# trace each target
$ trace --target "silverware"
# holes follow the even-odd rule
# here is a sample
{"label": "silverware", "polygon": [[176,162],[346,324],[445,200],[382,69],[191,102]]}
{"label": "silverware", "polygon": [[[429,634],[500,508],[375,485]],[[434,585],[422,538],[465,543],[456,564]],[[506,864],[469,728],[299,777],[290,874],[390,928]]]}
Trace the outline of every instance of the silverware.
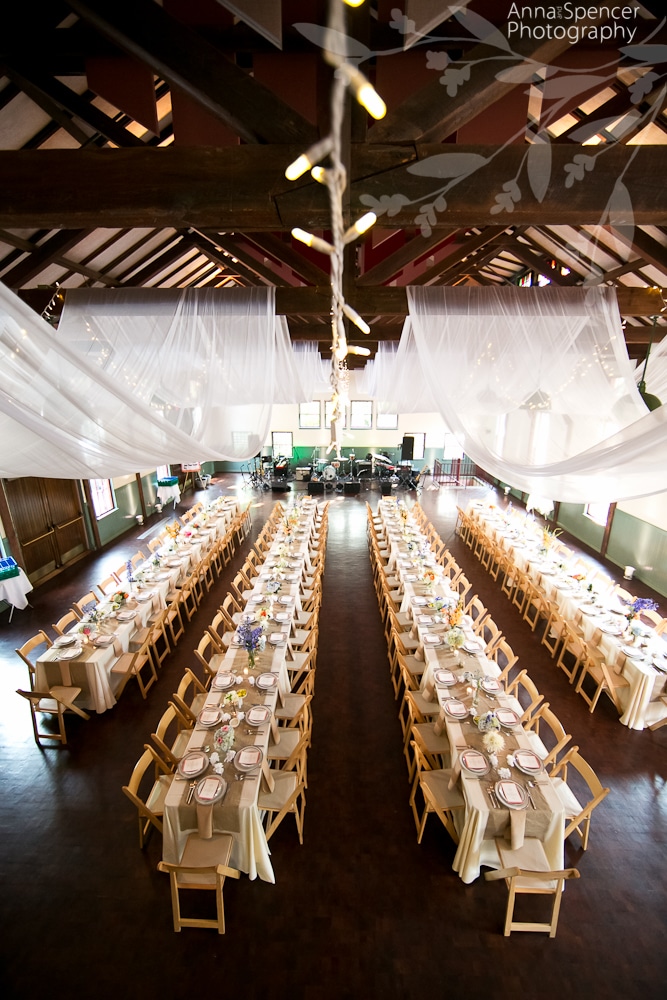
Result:
{"label": "silverware", "polygon": [[187,805],[191,804],[192,800],[194,796],[196,785],[196,781],[192,781],[189,786],[189,790],[186,802]]}

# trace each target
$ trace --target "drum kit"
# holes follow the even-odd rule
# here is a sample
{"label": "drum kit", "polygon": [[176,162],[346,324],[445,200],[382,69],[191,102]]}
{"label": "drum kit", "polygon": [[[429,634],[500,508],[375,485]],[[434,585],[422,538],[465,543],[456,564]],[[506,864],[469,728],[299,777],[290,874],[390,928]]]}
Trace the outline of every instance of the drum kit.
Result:
{"label": "drum kit", "polygon": [[[346,482],[355,482],[360,480],[383,479],[390,479],[396,474],[396,468],[387,456],[376,453],[369,453],[364,460],[357,460],[355,451],[351,451],[347,457],[343,457],[339,460],[333,459],[313,457],[311,464],[312,466],[311,481],[322,481],[326,489],[336,489],[342,491]],[[343,470],[347,465],[347,473]]]}

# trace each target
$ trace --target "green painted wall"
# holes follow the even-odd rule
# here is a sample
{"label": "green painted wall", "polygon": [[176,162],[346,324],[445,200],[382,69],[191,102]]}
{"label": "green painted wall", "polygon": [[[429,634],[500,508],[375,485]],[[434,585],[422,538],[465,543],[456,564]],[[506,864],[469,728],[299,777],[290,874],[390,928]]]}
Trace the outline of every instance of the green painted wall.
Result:
{"label": "green painted wall", "polygon": [[605,527],[597,524],[584,514],[584,505],[561,503],[559,509],[558,524],[576,538],[597,552],[601,551]]}
{"label": "green painted wall", "polygon": [[616,509],[607,552],[607,559],[622,567],[630,565],[635,567],[635,577],[660,594],[667,596],[667,532],[655,526]]}

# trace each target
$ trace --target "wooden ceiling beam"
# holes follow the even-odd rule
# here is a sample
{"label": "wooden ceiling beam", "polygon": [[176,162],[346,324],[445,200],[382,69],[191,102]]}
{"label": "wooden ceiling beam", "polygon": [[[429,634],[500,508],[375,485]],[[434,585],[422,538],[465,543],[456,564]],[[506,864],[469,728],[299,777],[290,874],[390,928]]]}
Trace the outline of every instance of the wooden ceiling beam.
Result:
{"label": "wooden ceiling beam", "polygon": [[[112,278],[81,263],[71,260],[62,254],[54,254],[48,264],[56,264],[68,270],[73,271],[86,277],[95,282],[108,286],[114,286],[118,283]],[[0,241],[31,254],[35,252],[35,244],[13,233],[0,230]],[[1,280],[6,282],[5,277]]]}
{"label": "wooden ceiling beam", "polygon": [[[469,257],[491,242],[497,239],[505,230],[504,226],[485,227],[480,234],[472,234],[468,237],[463,239],[462,243],[449,255],[442,260],[436,263],[414,279],[413,283],[417,285],[425,285],[437,279],[444,279],[449,273],[456,273],[458,266],[464,259]],[[500,248],[495,252],[500,254]]]}
{"label": "wooden ceiling beam", "polygon": [[[48,227],[53,228],[138,227],[238,231],[285,231],[297,225],[307,229],[328,229],[330,220],[327,192],[314,181],[292,186],[284,177],[284,169],[302,147],[242,145],[221,149],[180,147],[129,149],[0,151],[0,226],[8,228]],[[605,215],[617,178],[622,175],[631,198],[634,225],[667,224],[667,201],[664,197],[663,179],[667,172],[667,146],[609,147],[593,163],[592,170],[566,190],[564,182],[579,146],[555,146],[551,151],[550,182],[541,202],[536,200],[522,174],[520,178],[521,198],[509,211],[495,212],[497,195],[502,194],[503,184],[520,173],[526,150],[519,145],[505,148],[471,146],[369,147],[361,145],[352,148],[351,214],[355,217],[368,209],[368,200],[401,194],[405,201],[390,221],[393,228],[415,228],[415,219],[425,201],[436,201],[444,180],[415,174],[406,169],[411,163],[451,151],[481,157],[485,163],[475,173],[460,179],[447,195],[447,209],[432,214],[433,229],[493,225],[597,225]]]}
{"label": "wooden ceiling beam", "polygon": [[[635,227],[631,236],[621,230],[613,229],[614,237],[637,254],[645,263],[653,266],[662,271],[667,271],[667,248],[658,243],[654,238],[640,229]],[[638,267],[642,264],[638,262]]]}
{"label": "wooden ceiling beam", "polygon": [[189,26],[173,18],[152,0],[68,0],[69,4],[78,15],[122,49],[148,65],[158,74],[190,96],[247,142],[301,142],[309,144],[317,139],[316,129],[296,111],[225,56],[213,45]]}
{"label": "wooden ceiling beam", "polygon": [[45,74],[36,67],[24,61],[11,62],[6,74],[28,94],[37,91],[87,126],[119,147],[141,147],[145,145],[143,140],[134,135],[84,98],[56,79]]}
{"label": "wooden ceiling beam", "polygon": [[450,231],[438,228],[428,238],[421,235],[414,236],[407,240],[402,246],[359,276],[356,284],[363,286],[383,283],[394,277],[415,261],[430,251],[434,251],[459,230],[453,227]]}
{"label": "wooden ceiling beam", "polygon": [[35,246],[29,256],[18,263],[9,271],[4,274],[2,279],[4,284],[13,289],[20,287],[38,275],[55,261],[55,257],[60,257],[84,238],[87,234],[87,230],[63,230],[56,233],[39,246]]}
{"label": "wooden ceiling beam", "polygon": [[246,239],[263,252],[267,253],[276,260],[282,262],[306,282],[317,285],[329,280],[329,273],[316,265],[296,249],[291,242],[286,242],[271,233],[253,233],[247,234]]}
{"label": "wooden ceiling beam", "polygon": [[[512,47],[518,58],[508,58],[499,65],[497,48],[481,44],[469,51],[462,67],[453,61],[447,68],[453,71],[465,67],[470,75],[468,81],[458,88],[454,96],[450,96],[438,77],[431,83],[410,95],[396,108],[369,130],[368,139],[370,143],[386,143],[441,142],[511,91],[518,85],[527,87],[534,74],[534,65],[549,64],[570,47],[569,39],[534,42],[515,42]],[[525,61],[528,66],[522,82],[505,82],[497,79],[499,68],[506,69],[520,65]]]}

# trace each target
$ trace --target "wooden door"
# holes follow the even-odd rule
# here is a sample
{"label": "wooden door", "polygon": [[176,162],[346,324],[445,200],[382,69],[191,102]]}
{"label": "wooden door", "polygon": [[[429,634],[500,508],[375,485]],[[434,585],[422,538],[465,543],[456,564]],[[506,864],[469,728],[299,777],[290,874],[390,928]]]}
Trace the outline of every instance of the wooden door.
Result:
{"label": "wooden door", "polygon": [[76,480],[56,479],[42,479],[26,477],[5,482],[7,500],[25,564],[26,572],[33,583],[55,573],[73,561],[89,548],[78,484]]}

